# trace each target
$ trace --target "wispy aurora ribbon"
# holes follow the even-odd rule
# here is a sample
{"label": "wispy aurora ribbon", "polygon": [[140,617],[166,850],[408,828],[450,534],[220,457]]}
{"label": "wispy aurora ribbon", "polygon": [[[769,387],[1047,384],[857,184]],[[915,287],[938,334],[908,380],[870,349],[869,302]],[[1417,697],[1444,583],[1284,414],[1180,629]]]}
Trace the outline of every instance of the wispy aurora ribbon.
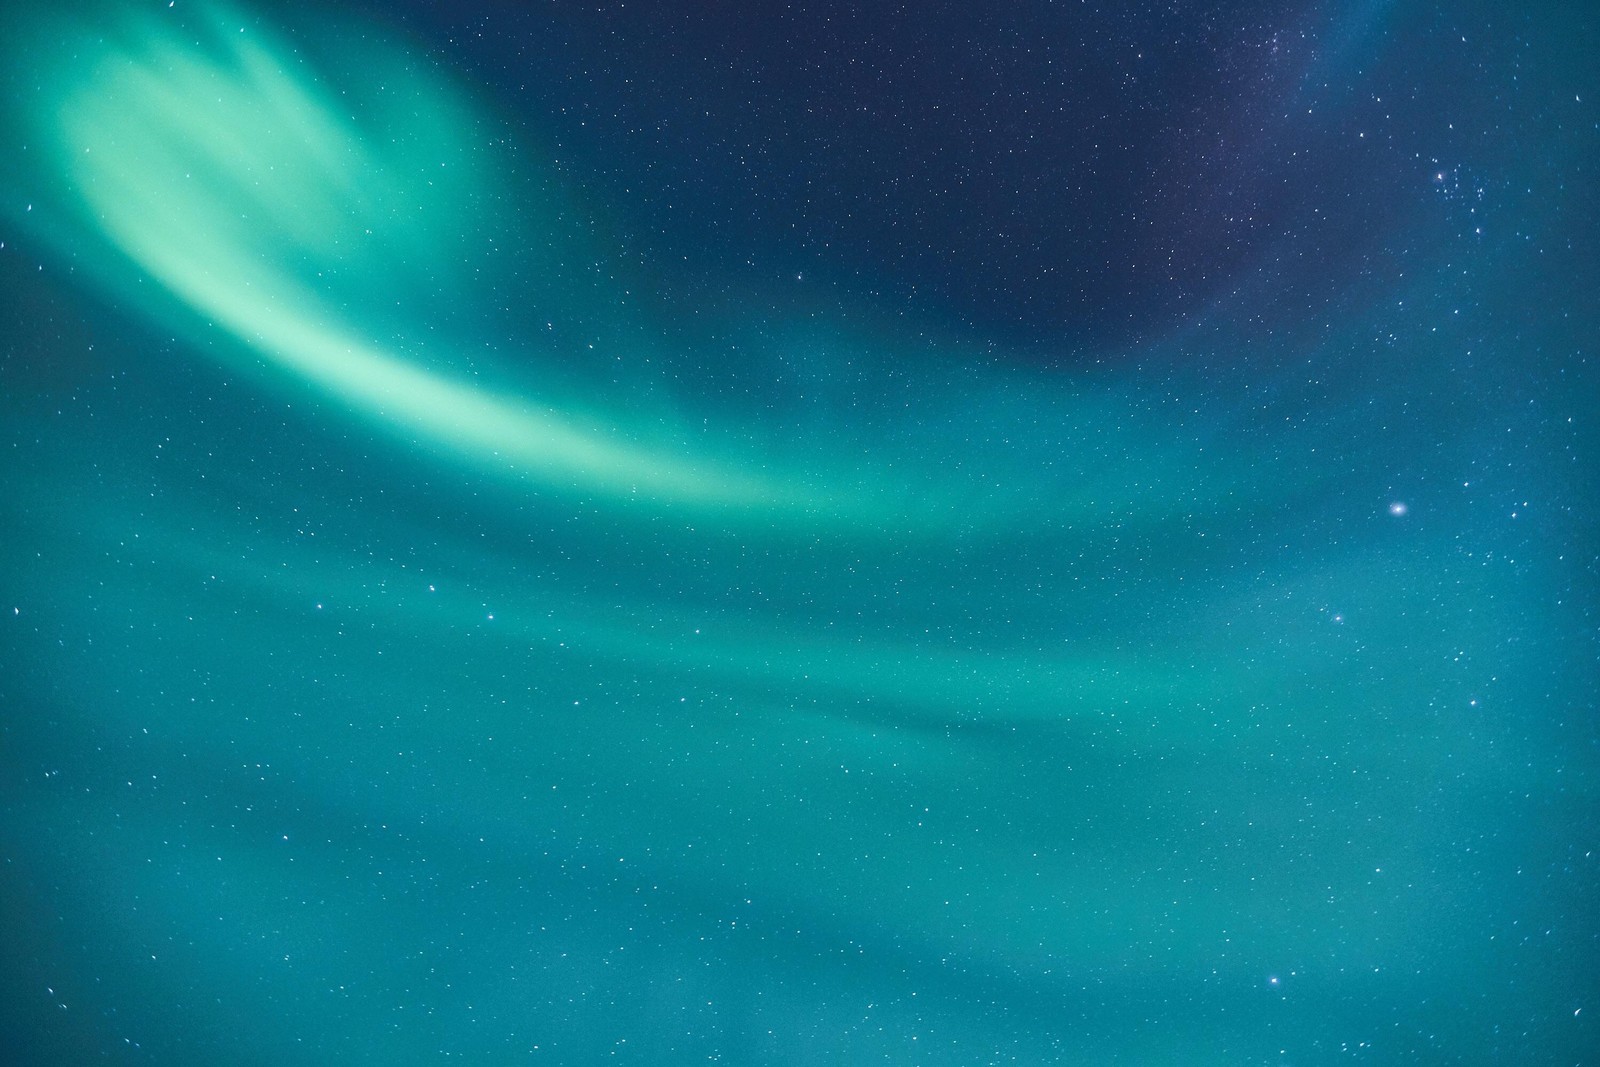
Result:
{"label": "wispy aurora ribbon", "polygon": [[[344,77],[227,7],[177,13],[163,8],[76,23],[52,15],[21,53],[36,89],[15,118],[36,152],[13,199],[45,202],[28,223],[53,236],[127,300],[239,370],[269,369],[276,384],[331,400],[390,436],[548,493],[653,514],[808,537],[816,533],[946,539],[976,530],[1108,525],[1185,513],[1193,499],[1245,488],[1240,471],[1210,459],[1201,467],[1171,426],[1116,405],[1109,390],[1087,399],[1057,381],[1044,391],[975,365],[952,370],[948,383],[912,385],[908,404],[886,403],[891,377],[878,369],[853,388],[834,385],[827,368],[842,350],[909,348],[908,341],[784,324],[755,343],[770,363],[817,360],[824,391],[858,390],[837,403],[845,418],[788,434],[757,396],[737,418],[711,400],[638,374],[649,354],[617,321],[616,294],[582,293],[584,271],[610,254],[573,222],[562,184],[519,162],[517,179],[507,178],[490,143],[498,121],[408,54],[354,32],[330,33]],[[489,247],[508,262],[499,300],[524,306],[491,358],[442,308],[480,309],[488,300],[475,263]],[[594,386],[596,364],[624,359],[633,392],[623,400]],[[543,319],[606,337],[598,347],[550,342]],[[712,364],[726,353],[671,350],[658,363]],[[1048,420],[1044,435],[1017,429]]]}
{"label": "wispy aurora ribbon", "polygon": [[300,68],[290,49],[270,43],[260,29],[220,13],[204,21],[208,31],[200,44],[181,36],[166,11],[120,20],[118,31],[67,62],[45,142],[87,220],[126,257],[196,315],[224,329],[251,352],[401,436],[444,447],[475,464],[512,471],[546,487],[605,498],[636,498],[720,513],[776,513],[835,520],[866,502],[859,494],[814,489],[800,472],[774,473],[693,453],[640,427],[623,433],[514,389],[488,387],[375,340],[315,280],[341,272],[390,272],[398,259],[431,260],[447,275],[462,216],[490,198],[486,177],[472,172],[471,149],[461,136],[481,121],[444,87],[407,69],[398,57],[376,52],[364,73],[403,101],[369,131],[345,115],[349,102]]}
{"label": "wispy aurora ribbon", "polygon": [[[674,551],[704,554],[710,571],[742,575],[755,605],[737,632],[705,633],[691,655],[661,634],[700,633],[694,619],[724,607],[720,590],[664,598],[645,580],[627,592],[644,624],[606,603],[523,582],[517,599],[550,609],[566,628],[505,611],[498,630],[519,642],[565,634],[602,657],[670,672],[690,665],[785,692],[814,686],[838,699],[891,701],[921,721],[1051,722],[1126,700],[1204,702],[1223,688],[1192,670],[1195,637],[1183,620],[1207,616],[1194,569],[1217,542],[1172,535],[1195,514],[1249,507],[1245,474],[1260,480],[1265,461],[1204,455],[1168,412],[1119,404],[1111,388],[1086,398],[1061,381],[1030,393],[991,368],[968,368],[964,382],[917,386],[918,409],[888,433],[877,430],[898,416],[873,385],[847,425],[780,439],[759,399],[743,406],[752,441],[727,428],[691,445],[673,401],[633,406],[559,383],[568,352],[519,332],[513,367],[480,373],[461,330],[419,320],[409,294],[476,306],[485,294],[465,262],[471,242],[498,238],[515,247],[513,276],[552,303],[538,317],[603,318],[606,308],[558,306],[562,274],[599,253],[562,226],[559,191],[543,202],[510,192],[479,132],[494,123],[408,56],[349,33],[334,34],[346,80],[315,76],[311,59],[226,8],[178,16],[162,8],[40,32],[38,90],[20,117],[44,153],[28,176],[50,203],[31,223],[90,253],[80,259],[142,312],[188,334],[193,349],[329,400],[392,436],[548,493],[603,505],[608,515],[666,516],[736,533],[732,540],[685,539]],[[1135,654],[1106,622],[1119,600],[1082,581],[1085,558],[1106,561],[1153,536],[1170,543],[1171,559],[1136,569],[1142,598],[1161,605],[1162,638],[1141,623],[1150,654]],[[1048,620],[1013,645],[985,630],[984,620]],[[739,408],[688,397],[681,404],[737,427]],[[895,625],[910,603],[924,604],[935,624]],[[1285,501],[1300,489],[1281,479],[1270,490]],[[739,532],[760,534],[751,554]]]}

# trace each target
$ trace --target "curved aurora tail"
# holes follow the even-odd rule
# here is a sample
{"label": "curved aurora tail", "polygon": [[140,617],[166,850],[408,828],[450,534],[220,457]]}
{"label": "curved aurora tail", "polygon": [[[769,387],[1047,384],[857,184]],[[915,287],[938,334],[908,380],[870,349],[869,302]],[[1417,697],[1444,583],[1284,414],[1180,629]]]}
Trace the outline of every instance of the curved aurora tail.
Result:
{"label": "curved aurora tail", "polygon": [[238,26],[238,17],[213,14],[201,45],[176,37],[158,14],[69,65],[80,74],[52,117],[59,125],[45,141],[84,215],[118,251],[203,321],[216,324],[252,353],[403,436],[439,444],[484,467],[505,467],[543,485],[605,497],[636,496],[694,507],[815,513],[831,503],[801,483],[640,444],[527,396],[479,385],[374,342],[326,292],[305,279],[336,271],[376,271],[368,285],[380,291],[390,250],[430,259],[451,253],[450,217],[485,196],[475,176],[467,175],[448,197],[418,196],[405,185],[433,186],[434,173],[471,155],[455,136],[476,120],[442,90],[391,66],[370,73],[403,83],[408,111],[368,137],[338,111],[339,98],[313,77],[293,71],[285,55]]}
{"label": "curved aurora tail", "polygon": [[[42,355],[7,362],[3,572],[10,608],[0,699],[9,708],[5,833],[34,929],[70,931],[10,970],[70,1005],[89,1052],[137,1040],[168,1061],[421,1062],[439,1048],[482,1056],[536,1045],[574,1063],[629,1048],[772,1062],[787,1056],[1229,1063],[1391,1041],[1397,1024],[1475,1051],[1504,1019],[1542,1018],[1552,1050],[1572,1044],[1565,989],[1592,989],[1583,952],[1539,956],[1546,983],[1505,981],[1532,957],[1523,929],[1571,930],[1594,894],[1584,827],[1593,765],[1562,761],[1591,737],[1584,672],[1571,669],[1592,582],[1578,574],[1586,484],[1571,462],[1584,390],[1551,386],[1542,354],[1568,348],[1570,321],[1526,324],[1500,277],[1550,278],[1529,237],[1463,244],[1418,209],[1401,289],[1370,293],[1356,280],[1312,328],[1259,331],[1249,280],[1188,325],[1092,374],[1005,369],[902,321],[790,306],[737,290],[688,309],[650,302],[557,166],[517,156],[534,141],[370,27],[267,29],[255,13],[178,5],[39,19],[10,36],[19,71],[7,127],[27,148],[0,180],[12,221],[49,264],[14,271],[18,306],[97,308],[82,343],[47,313],[17,315]],[[1329,59],[1283,90],[1322,105],[1381,7],[1386,32],[1406,33],[1404,11],[1362,2]],[[1438,1014],[1490,989],[1506,1007],[1476,1020]]]}
{"label": "curved aurora tail", "polygon": [[[366,43],[337,87],[247,18],[218,7],[178,23],[170,12],[111,18],[116,30],[51,61],[37,79],[56,96],[20,118],[43,160],[31,193],[49,212],[29,221],[85,255],[116,291],[238,368],[275,367],[279,386],[330,398],[387,434],[549,493],[654,513],[796,534],[948,540],[974,531],[1151,520],[1177,512],[1161,483],[1183,481],[1193,494],[1250,492],[1265,461],[1202,468],[1171,426],[1154,431],[1173,439],[1155,456],[1141,414],[1117,403],[990,372],[976,382],[963,370],[946,386],[898,385],[876,356],[851,356],[879,338],[822,333],[786,339],[765,366],[794,358],[826,364],[820,393],[838,368],[865,382],[831,402],[870,430],[862,441],[837,426],[775,434],[757,399],[746,417],[707,433],[702,400],[674,389],[649,364],[715,365],[722,353],[659,350],[628,331],[624,294],[575,295],[566,276],[606,258],[548,177],[505,178],[479,139],[495,121],[393,48]],[[442,320],[473,304],[532,303],[498,352],[419,313],[413,299]],[[1060,419],[1070,435],[1040,454],[1009,438],[1013,419]],[[619,363],[639,380],[617,404],[596,397],[616,391],[593,371]],[[542,335],[558,329],[570,336],[610,333],[609,343],[559,346]],[[498,274],[504,291],[485,293],[484,276]],[[792,403],[793,386],[778,386],[776,406]],[[943,420],[952,434],[928,434]]]}
{"label": "curved aurora tail", "polygon": [[[910,391],[921,418],[944,409],[963,435],[951,442],[882,432],[853,457],[833,432],[774,443],[757,410],[713,454],[684,444],[696,398],[607,409],[569,382],[542,394],[542,374],[561,381],[560,354],[526,341],[486,367],[466,354],[469,340],[436,339],[432,323],[404,323],[416,310],[392,296],[430,287],[435,308],[481,301],[472,243],[523,249],[514,284],[541,292],[560,288],[537,277],[599,255],[581,232],[560,239],[560,213],[519,198],[512,214],[493,207],[516,187],[463,135],[490,122],[437,77],[419,74],[404,53],[375,43],[347,60],[363,81],[336,87],[311,73],[292,48],[240,13],[221,6],[177,22],[169,12],[116,18],[116,30],[49,62],[58,99],[26,117],[47,162],[39,186],[54,190],[48,215],[64,248],[87,248],[94,271],[117,293],[235,369],[266,373],[264,385],[325,400],[408,447],[455,460],[458,470],[511,480],[513,492],[574,501],[616,521],[689,523],[702,540],[760,530],[775,568],[810,568],[817,557],[889,556],[908,572],[970,539],[980,552],[996,533],[1038,539],[1041,551],[1083,551],[1084,530],[1111,539],[1189,506],[1202,485],[1243,485],[1243,475],[1198,469],[1189,453],[1168,443],[1162,456],[1121,425],[1131,413],[1063,391],[1043,402],[1072,404],[1064,420],[1085,440],[1061,443],[1045,463],[1009,443],[984,445],[981,423],[1040,418],[1039,399],[994,372],[984,384]],[[813,620],[792,609],[761,618],[734,641],[701,641],[717,676],[815,684],[840,694],[872,693],[941,724],[997,703],[987,717],[1049,721],[1072,715],[1089,695],[1178,694],[1195,688],[1179,671],[1100,649],[933,648],[894,629],[819,641]],[[595,621],[582,630],[584,644],[624,662],[676,663],[682,653],[642,627]],[[598,311],[541,305],[534,317],[554,319],[618,312],[602,297]],[[372,340],[384,334],[429,338],[411,348]],[[651,596],[643,610],[654,617],[684,614]],[[594,615],[593,607],[557,599],[570,619]],[[1190,487],[1176,505],[1161,490],[1180,479]],[[364,98],[359,85],[377,83],[384,93]],[[1022,494],[998,484],[1008,479],[1028,485]],[[878,579],[904,590],[904,574]]]}

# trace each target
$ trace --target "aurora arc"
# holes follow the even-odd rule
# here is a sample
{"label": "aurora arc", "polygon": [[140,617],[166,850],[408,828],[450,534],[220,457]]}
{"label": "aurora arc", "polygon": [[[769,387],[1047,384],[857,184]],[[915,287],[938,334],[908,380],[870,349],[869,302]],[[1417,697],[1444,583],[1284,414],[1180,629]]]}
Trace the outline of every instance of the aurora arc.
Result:
{"label": "aurora arc", "polygon": [[[83,214],[135,268],[147,272],[198,317],[228,330],[241,345],[401,435],[438,443],[483,466],[505,468],[553,488],[699,508],[825,514],[845,497],[820,493],[795,476],[775,477],[635,443],[520,393],[483,387],[373,343],[293,273],[290,263],[331,265],[342,244],[357,244],[381,226],[421,255],[439,254],[439,224],[399,216],[398,172],[425,173],[434,156],[382,155],[334,111],[332,99],[310,79],[293,75],[281,54],[251,35],[227,32],[228,17],[214,11],[210,49],[171,39],[154,19],[95,58],[79,58],[76,69],[88,71],[59,106],[59,130],[45,139],[80,200]],[[414,86],[419,114],[405,117],[408,125],[432,123],[425,145],[463,156],[449,130],[476,121],[442,87],[422,80]],[[390,78],[408,78],[404,69],[390,69]]]}
{"label": "aurora arc", "polygon": [[[368,132],[337,114],[334,91],[294,71],[287,46],[273,46],[268,31],[234,32],[235,15],[219,7],[203,14],[201,43],[179,38],[158,17],[126,20],[101,51],[62,62],[63,95],[42,138],[79,203],[61,208],[114,248],[126,269],[95,260],[119,291],[143,302],[153,319],[171,320],[167,302],[128,282],[128,267],[158,282],[183,309],[176,325],[207,339],[216,326],[234,342],[205,346],[246,371],[262,358],[284,379],[337,400],[393,438],[443,448],[473,467],[550,491],[721,523],[826,538],[841,544],[931,540],[932,550],[963,531],[1025,527],[1074,510],[1081,525],[1108,521],[1061,489],[1047,508],[1020,509],[994,488],[963,488],[947,464],[901,463],[893,474],[832,468],[826,451],[802,442],[808,469],[754,470],[736,458],[696,456],[668,438],[646,445],[624,440],[616,416],[561,409],[529,392],[525,375],[498,389],[469,380],[456,356],[433,357],[437,366],[373,342],[335,302],[371,307],[385,276],[410,259],[433,263],[450,249],[449,212],[493,198],[499,186],[472,166],[488,164],[455,133],[485,122],[460,95],[381,48],[365,66],[408,101],[403,113],[373,108]],[[702,643],[719,674],[792,683],[804,679],[843,694],[875,691],[940,722],[962,717],[975,702],[1007,706],[1004,718],[1055,720],[1092,697],[1164,699],[1194,687],[1174,668],[1089,650],[1049,655],[986,652],[981,658],[930,650],[898,638],[841,644],[776,619],[734,641]],[[584,642],[619,659],[668,666],[679,654],[645,632],[594,618]],[[424,202],[441,157],[456,169],[448,198]],[[366,294],[349,301],[336,287],[307,280],[357,276]],[[1101,496],[1115,475],[1083,473],[1074,482],[1100,485]],[[589,613],[581,605],[568,605],[569,618]]]}

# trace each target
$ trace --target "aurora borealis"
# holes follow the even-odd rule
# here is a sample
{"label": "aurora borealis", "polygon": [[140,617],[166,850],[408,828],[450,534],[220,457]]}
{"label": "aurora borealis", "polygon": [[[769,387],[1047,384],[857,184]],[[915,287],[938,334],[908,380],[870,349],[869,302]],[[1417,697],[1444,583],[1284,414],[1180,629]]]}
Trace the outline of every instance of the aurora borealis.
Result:
{"label": "aurora borealis", "polygon": [[634,1062],[835,1063],[1587,1063],[1599,1044],[1596,666],[1597,19],[1577,6],[1292,5],[1290,9],[864,9],[823,2],[777,10],[420,4],[307,11],[177,2],[88,5],[70,15],[5,8],[0,307],[4,311],[0,693],[5,1043],[22,1063]]}

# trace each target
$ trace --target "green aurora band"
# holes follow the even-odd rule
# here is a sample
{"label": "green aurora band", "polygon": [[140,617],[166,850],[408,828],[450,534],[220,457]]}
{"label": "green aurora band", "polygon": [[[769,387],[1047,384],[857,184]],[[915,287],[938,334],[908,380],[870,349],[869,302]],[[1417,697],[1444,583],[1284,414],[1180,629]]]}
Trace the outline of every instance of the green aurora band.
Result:
{"label": "green aurora band", "polygon": [[[61,843],[28,877],[80,895],[60,905],[76,940],[116,946],[98,972],[133,993],[106,1034],[203,997],[173,1060],[256,1049],[261,1062],[319,1062],[349,1052],[395,1064],[490,1048],[473,1019],[583,1060],[602,1015],[548,1008],[537,989],[610,990],[621,1014],[742,994],[739,968],[788,976],[787,993],[744,1007],[783,1034],[804,1032],[806,984],[825,974],[850,996],[890,988],[888,1034],[927,1014],[967,1020],[983,1041],[1025,1043],[1064,1010],[1054,1051],[1070,1059],[1114,1047],[1125,1062],[1253,1063],[1334,1012],[1357,1041],[1428,1030],[1443,1009],[1408,992],[1418,982],[1492,983],[1511,953],[1493,916],[1568,914],[1575,898],[1483,878],[1480,867],[1550,861],[1549,806],[1576,822],[1584,799],[1547,788],[1557,732],[1513,715],[1524,692],[1576,700],[1561,667],[1573,625],[1571,560],[1529,549],[1525,527],[1479,524],[1477,508],[1506,511],[1532,470],[1558,498],[1574,477],[1535,457],[1469,470],[1463,456],[1533,434],[1516,390],[1427,368],[1494,318],[1445,315],[1442,259],[1409,280],[1414,329],[1407,398],[1383,387],[1396,368],[1341,363],[1389,319],[1362,293],[1280,372],[1055,375],[1010,369],[851,308],[754,316],[711,295],[695,313],[715,325],[669,331],[555,167],[513,158],[531,140],[402,46],[325,24],[278,36],[251,13],[158,8],[83,21],[52,17],[13,33],[24,94],[7,123],[27,152],[2,185],[13,223],[93,283],[128,335],[162,338],[99,379],[8,390],[8,422],[26,449],[7,460],[5,585],[15,600],[11,696],[48,693],[50,712],[21,736],[50,781],[9,791],[11,824]],[[611,910],[673,942],[715,926],[722,966],[682,982],[670,953],[620,965],[643,992],[623,995],[598,953]],[[1218,357],[1243,337],[1221,326],[1151,343],[1141,362],[1165,368],[1180,349]],[[1304,976],[1304,1000],[1217,1007],[1271,970]],[[1195,1016],[1136,1026],[1188,982],[1205,988]],[[962,1014],[973,983],[1020,1013],[1012,1023]],[[1521,823],[1529,835],[1461,851],[1478,826]],[[1533,985],[1509,996],[1529,1012],[1553,1011]],[[393,1022],[407,996],[433,1016]],[[1484,1038],[1452,1015],[1461,1049]],[[854,1048],[904,1054],[883,1035]],[[589,915],[550,936],[556,913]]]}

